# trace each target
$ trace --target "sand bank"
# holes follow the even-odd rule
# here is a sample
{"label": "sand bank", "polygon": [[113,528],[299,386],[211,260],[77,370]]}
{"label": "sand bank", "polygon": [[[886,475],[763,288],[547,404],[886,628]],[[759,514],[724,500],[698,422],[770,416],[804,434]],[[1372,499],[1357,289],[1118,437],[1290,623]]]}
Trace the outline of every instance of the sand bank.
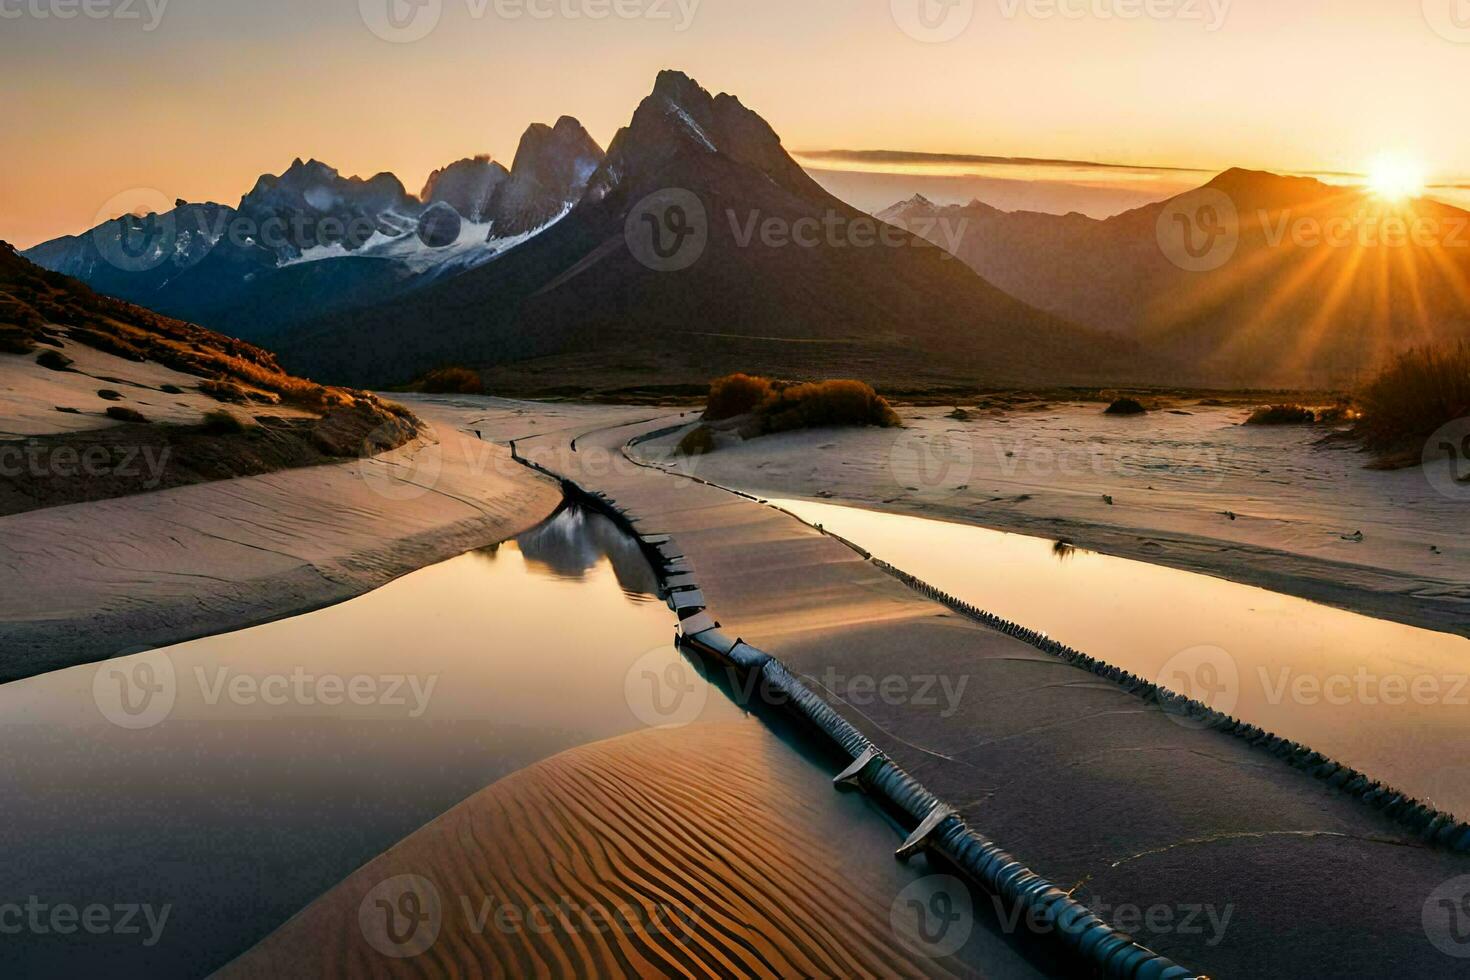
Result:
{"label": "sand bank", "polygon": [[[579,748],[503,779],[373,861],[219,974],[228,980],[286,975],[561,977],[585,976],[908,977],[970,975],[961,963],[908,950],[893,935],[892,859],[880,853],[854,860],[851,839],[823,832],[826,788],[807,764],[753,721],[647,731]],[[1037,976],[1012,954],[991,948],[996,976]],[[404,913],[417,909],[416,930]],[[389,911],[399,919],[390,937]]]}
{"label": "sand bank", "polygon": [[306,468],[0,517],[0,679],[7,680],[269,621],[354,597],[415,569],[518,534],[546,518],[562,499],[557,485],[507,461],[506,451],[457,432],[453,420],[426,410],[427,435],[399,449],[361,462]]}

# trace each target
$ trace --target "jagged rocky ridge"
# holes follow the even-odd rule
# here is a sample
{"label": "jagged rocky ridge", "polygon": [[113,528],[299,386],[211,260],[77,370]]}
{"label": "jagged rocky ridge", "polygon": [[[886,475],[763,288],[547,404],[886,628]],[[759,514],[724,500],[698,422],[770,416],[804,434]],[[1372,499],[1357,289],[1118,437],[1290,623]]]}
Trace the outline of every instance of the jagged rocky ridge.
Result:
{"label": "jagged rocky ridge", "polygon": [[277,335],[300,318],[383,300],[491,260],[559,218],[582,195],[587,179],[602,159],[602,151],[576,119],[562,117],[554,127],[536,124],[526,132],[511,170],[485,156],[464,159],[431,174],[420,196],[409,193],[395,175],[383,173],[367,178],[345,177],[324,162],[296,160],[280,175],[263,175],[237,205],[177,203],[171,211],[110,219],[87,232],[43,243],[23,254],[38,265],[76,277],[103,292],[252,339]]}

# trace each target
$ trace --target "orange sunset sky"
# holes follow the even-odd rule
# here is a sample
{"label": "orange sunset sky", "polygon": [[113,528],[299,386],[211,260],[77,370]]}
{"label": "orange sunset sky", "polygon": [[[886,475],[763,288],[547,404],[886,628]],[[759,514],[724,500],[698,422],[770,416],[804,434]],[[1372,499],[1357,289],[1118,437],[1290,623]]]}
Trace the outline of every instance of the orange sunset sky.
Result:
{"label": "orange sunset sky", "polygon": [[0,0],[0,61],[8,84],[0,108],[0,236],[22,247],[92,226],[105,202],[124,190],[150,187],[171,198],[235,203],[261,173],[279,173],[297,156],[321,158],[347,175],[393,171],[416,193],[431,169],[479,152],[509,162],[526,124],[574,114],[605,146],[664,67],[681,68],[713,90],[732,92],[771,121],[792,151],[840,148],[1056,158],[1217,170],[1236,165],[1295,172],[1363,172],[1385,154],[1410,161],[1435,183],[1463,183],[1470,172],[1470,129],[1464,125],[1464,91],[1470,76],[1470,21],[1463,0],[972,0],[923,0],[942,29],[962,28],[944,44],[913,37],[915,0],[617,0],[624,14],[595,18],[616,0],[411,0],[399,12],[438,18],[424,38],[390,43],[368,28],[388,0],[91,0],[103,12],[126,5],[138,18],[57,15],[81,0]]}

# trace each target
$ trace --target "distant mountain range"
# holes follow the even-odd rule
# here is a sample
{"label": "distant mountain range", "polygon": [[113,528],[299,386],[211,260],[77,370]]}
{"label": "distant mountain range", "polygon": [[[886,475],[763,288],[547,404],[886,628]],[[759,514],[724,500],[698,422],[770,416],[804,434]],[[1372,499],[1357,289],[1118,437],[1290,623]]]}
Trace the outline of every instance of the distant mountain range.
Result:
{"label": "distant mountain range", "polygon": [[1260,172],[1231,170],[1196,191],[1099,221],[1085,216],[1001,211],[977,201],[965,206],[940,206],[918,196],[879,214],[946,247],[995,285],[1048,312],[1140,342],[1149,349],[1192,365],[1215,384],[1241,386],[1349,386],[1404,347],[1470,337],[1470,213],[1433,201],[1387,202],[1364,190]]}
{"label": "distant mountain range", "polygon": [[168,213],[114,218],[83,234],[44,243],[22,254],[42,267],[81,279],[100,291],[249,339],[269,338],[305,318],[406,294],[432,281],[489,261],[562,216],[580,197],[604,153],[575,119],[561,118],[554,127],[536,124],[525,133],[511,170],[485,157],[462,160],[432,174],[421,196],[410,195],[395,176],[383,173],[369,179],[345,178],[324,162],[296,160],[282,175],[263,175],[235,207],[180,202]]}
{"label": "distant mountain range", "polygon": [[1004,384],[1137,378],[1166,369],[1129,342],[1072,325],[1009,296],[924,240],[890,227],[830,196],[787,154],[772,127],[732,95],[711,95],[686,75],[668,70],[612,142],[579,203],[566,217],[499,259],[441,280],[408,297],[301,324],[277,342],[287,361],[324,374],[382,383],[452,360],[483,368],[494,390],[582,391],[615,386],[697,384],[730,370],[764,371],[786,376],[851,375],[891,384]]}
{"label": "distant mountain range", "polygon": [[342,384],[392,385],[451,362],[477,368],[496,391],[581,393],[606,388],[695,385],[731,369],[795,376],[852,375],[892,387],[1137,384],[1334,387],[1351,384],[1395,351],[1420,343],[1470,336],[1470,214],[1431,201],[1391,204],[1360,190],[1236,169],[1185,195],[1108,218],[1002,211],[981,203],[943,207],[917,196],[871,217],[828,194],[790,157],[770,125],[731,94],[712,95],[683,73],[665,71],[605,152],[572,117],[527,129],[509,169],[487,157],[466,158],[435,172],[416,196],[391,174],[346,179],[320,161],[297,161],[280,176],[263,176],[237,206],[181,203],[169,214],[116,218],[83,235],[45,243],[24,254],[42,266],[78,277],[97,289],[246,339],[267,341],[291,368]]}

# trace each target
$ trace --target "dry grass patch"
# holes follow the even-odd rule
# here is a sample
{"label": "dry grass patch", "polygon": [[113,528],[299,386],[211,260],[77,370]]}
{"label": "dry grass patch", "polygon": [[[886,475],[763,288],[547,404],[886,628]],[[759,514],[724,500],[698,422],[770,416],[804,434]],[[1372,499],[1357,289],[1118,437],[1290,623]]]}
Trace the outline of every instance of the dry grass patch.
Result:
{"label": "dry grass patch", "polygon": [[469,368],[461,366],[446,366],[431,371],[422,377],[414,387],[425,393],[434,394],[451,394],[480,395],[484,394],[483,381],[478,373]]}
{"label": "dry grass patch", "polygon": [[1359,393],[1357,400],[1362,417],[1356,423],[1353,434],[1368,448],[1386,456],[1402,455],[1406,465],[1417,464],[1424,440],[1446,424],[1470,416],[1470,343],[1462,342],[1453,346],[1415,349],[1400,355]]}

